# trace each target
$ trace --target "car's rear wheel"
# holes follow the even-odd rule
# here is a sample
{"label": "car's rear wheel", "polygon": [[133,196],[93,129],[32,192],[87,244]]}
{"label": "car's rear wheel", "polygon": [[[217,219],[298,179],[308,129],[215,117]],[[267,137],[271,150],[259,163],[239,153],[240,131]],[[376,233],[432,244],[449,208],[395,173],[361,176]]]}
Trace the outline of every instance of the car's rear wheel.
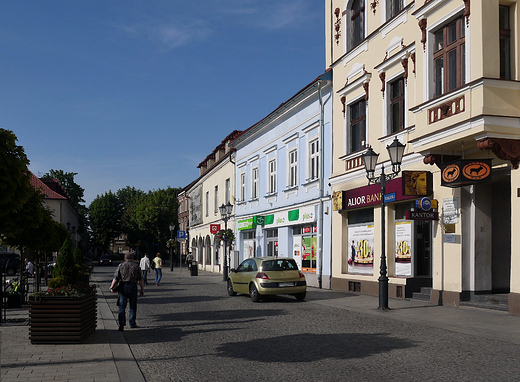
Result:
{"label": "car's rear wheel", "polygon": [[298,301],[302,301],[304,300],[306,296],[306,292],[301,292],[303,293],[298,293],[294,295]]}
{"label": "car's rear wheel", "polygon": [[228,278],[227,285],[227,292],[229,296],[235,296],[237,294],[234,290],[233,288],[232,281],[229,279]]}
{"label": "car's rear wheel", "polygon": [[261,300],[261,296],[258,291],[254,283],[251,283],[250,288],[249,286],[250,297],[253,302],[258,302]]}

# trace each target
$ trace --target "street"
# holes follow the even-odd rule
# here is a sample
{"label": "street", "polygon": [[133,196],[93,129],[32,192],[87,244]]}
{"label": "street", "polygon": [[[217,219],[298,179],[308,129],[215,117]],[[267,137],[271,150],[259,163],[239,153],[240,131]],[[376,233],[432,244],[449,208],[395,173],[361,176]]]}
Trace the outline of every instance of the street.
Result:
{"label": "street", "polygon": [[[260,303],[254,303],[244,294],[229,298],[221,275],[199,272],[199,276],[190,276],[187,270],[163,268],[163,280],[158,288],[153,281],[153,272],[149,277],[150,284],[145,289],[145,296],[138,299],[137,329],[125,328],[124,336],[143,374],[147,381],[324,381],[415,381],[428,379],[434,381],[518,381],[520,367],[517,361],[520,349],[519,319],[501,312],[432,306],[420,303],[383,312],[377,310],[377,298],[309,288],[306,301],[300,303],[293,297],[273,297]],[[113,313],[117,315],[116,296],[107,291],[115,267],[95,267],[95,278],[99,280]],[[369,302],[368,306],[352,304],[358,299]],[[390,300],[390,307],[400,305],[398,300]]]}

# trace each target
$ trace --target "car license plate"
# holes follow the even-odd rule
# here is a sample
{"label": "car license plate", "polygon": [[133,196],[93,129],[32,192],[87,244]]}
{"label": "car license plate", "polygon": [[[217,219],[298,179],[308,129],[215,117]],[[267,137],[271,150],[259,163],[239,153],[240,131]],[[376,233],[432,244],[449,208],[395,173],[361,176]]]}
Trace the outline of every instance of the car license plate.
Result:
{"label": "car license plate", "polygon": [[294,283],[292,282],[285,282],[283,283],[279,283],[279,287],[293,287],[294,285]]}

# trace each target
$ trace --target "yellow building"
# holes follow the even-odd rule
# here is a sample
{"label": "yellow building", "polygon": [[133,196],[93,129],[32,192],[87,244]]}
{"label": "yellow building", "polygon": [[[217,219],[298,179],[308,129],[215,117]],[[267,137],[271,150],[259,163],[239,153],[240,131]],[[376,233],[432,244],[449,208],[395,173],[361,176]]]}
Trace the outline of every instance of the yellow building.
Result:
{"label": "yellow building", "polygon": [[[517,169],[520,156],[520,101],[518,25],[519,19],[518,1],[486,0],[326,0],[326,61],[333,71],[334,100],[333,131],[333,174],[330,180],[336,201],[333,219],[333,265],[332,288],[377,295],[382,237],[385,232],[390,298],[405,298],[421,291],[428,294],[431,303],[458,306],[485,294],[488,300],[499,302],[502,295],[511,314],[520,314],[520,256],[517,231],[520,212],[520,173]],[[383,164],[386,173],[392,172],[386,148],[396,138],[406,146],[400,172],[387,185],[384,217],[386,222],[382,225],[380,185],[369,185],[361,156],[369,146],[380,155],[375,175],[380,173]],[[424,197],[438,206],[430,210],[425,199],[421,209],[417,201]]]}

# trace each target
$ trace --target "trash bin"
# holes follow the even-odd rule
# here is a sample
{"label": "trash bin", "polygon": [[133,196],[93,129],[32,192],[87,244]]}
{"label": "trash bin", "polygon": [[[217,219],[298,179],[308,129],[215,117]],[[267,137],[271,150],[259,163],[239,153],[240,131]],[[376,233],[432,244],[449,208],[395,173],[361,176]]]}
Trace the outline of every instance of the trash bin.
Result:
{"label": "trash bin", "polygon": [[191,266],[191,270],[190,268],[191,274],[191,276],[198,276],[198,266],[197,261],[192,261]]}

